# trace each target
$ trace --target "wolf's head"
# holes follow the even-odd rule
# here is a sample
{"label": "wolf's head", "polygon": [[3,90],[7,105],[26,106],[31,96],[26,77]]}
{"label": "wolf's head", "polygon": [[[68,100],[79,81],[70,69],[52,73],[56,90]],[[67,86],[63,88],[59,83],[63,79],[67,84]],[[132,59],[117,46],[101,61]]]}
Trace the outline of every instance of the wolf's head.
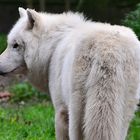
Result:
{"label": "wolf's head", "polygon": [[[0,75],[4,75],[10,73],[17,72],[15,73],[23,72],[20,70],[25,70],[30,64],[28,63],[31,63],[31,59],[36,59],[34,58],[33,58],[35,51],[32,51],[36,48],[34,47],[38,47],[39,37],[41,34],[41,27],[42,27],[41,23],[41,19],[40,14],[33,10],[29,9],[26,10],[22,8],[19,8],[20,19],[17,22],[10,32],[8,36],[7,44],[8,44],[6,49],[0,56]],[[32,58],[31,56],[32,54]]]}

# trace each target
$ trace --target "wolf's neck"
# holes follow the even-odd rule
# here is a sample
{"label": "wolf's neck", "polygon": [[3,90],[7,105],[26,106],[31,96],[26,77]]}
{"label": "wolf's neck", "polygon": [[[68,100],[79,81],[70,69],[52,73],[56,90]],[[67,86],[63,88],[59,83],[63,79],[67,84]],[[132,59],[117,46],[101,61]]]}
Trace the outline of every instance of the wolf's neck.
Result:
{"label": "wolf's neck", "polygon": [[34,59],[32,61],[32,66],[29,73],[29,79],[33,85],[34,85],[39,89],[42,91],[48,92],[48,86],[49,82],[48,80],[49,72],[49,68],[51,61],[51,59],[54,53],[56,48],[58,47],[60,43],[64,38],[68,33],[69,35],[68,31],[62,31],[59,27],[59,30],[57,27],[57,30],[52,30],[51,32],[42,34],[42,36],[40,38],[39,45],[37,51],[36,51]]}

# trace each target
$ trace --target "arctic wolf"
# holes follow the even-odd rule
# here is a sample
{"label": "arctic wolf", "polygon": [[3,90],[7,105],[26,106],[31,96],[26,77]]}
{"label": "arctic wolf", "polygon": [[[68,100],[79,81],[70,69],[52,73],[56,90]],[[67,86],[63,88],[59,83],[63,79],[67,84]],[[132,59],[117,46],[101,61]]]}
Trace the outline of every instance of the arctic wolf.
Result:
{"label": "arctic wolf", "polygon": [[8,47],[0,56],[0,74],[4,75],[17,72],[24,67],[32,84],[45,92],[49,91],[55,110],[55,118],[56,140],[125,140],[130,122],[134,114],[139,98],[139,83],[140,65],[139,61],[140,49],[140,44],[135,34],[131,29],[121,26],[113,26],[109,24],[97,23],[85,20],[82,15],[75,13],[51,14],[39,13],[31,9],[27,9],[19,8],[20,18],[8,35]]}

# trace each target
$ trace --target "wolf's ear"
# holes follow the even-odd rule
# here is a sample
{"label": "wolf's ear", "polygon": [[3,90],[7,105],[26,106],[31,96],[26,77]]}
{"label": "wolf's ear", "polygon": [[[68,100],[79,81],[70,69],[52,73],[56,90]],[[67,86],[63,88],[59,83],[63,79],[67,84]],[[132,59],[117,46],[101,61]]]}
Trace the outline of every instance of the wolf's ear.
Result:
{"label": "wolf's ear", "polygon": [[29,22],[29,28],[32,29],[33,29],[33,27],[38,25],[39,17],[40,17],[38,13],[34,10],[30,9],[27,9],[27,14]]}
{"label": "wolf's ear", "polygon": [[18,9],[20,17],[22,17],[26,15],[27,15],[27,13],[25,9],[21,7],[18,8]]}

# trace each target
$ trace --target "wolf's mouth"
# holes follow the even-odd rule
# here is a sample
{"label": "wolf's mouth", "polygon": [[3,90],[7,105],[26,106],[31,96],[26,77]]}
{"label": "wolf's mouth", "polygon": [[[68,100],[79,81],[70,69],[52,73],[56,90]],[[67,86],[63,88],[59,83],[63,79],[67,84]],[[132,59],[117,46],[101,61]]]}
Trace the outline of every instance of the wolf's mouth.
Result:
{"label": "wolf's mouth", "polygon": [[20,66],[14,69],[13,70],[8,72],[4,72],[0,71],[0,75],[3,76],[7,76],[11,74],[14,74],[23,73],[23,70],[25,72],[27,68],[26,69],[26,65],[21,65],[23,66]]}

